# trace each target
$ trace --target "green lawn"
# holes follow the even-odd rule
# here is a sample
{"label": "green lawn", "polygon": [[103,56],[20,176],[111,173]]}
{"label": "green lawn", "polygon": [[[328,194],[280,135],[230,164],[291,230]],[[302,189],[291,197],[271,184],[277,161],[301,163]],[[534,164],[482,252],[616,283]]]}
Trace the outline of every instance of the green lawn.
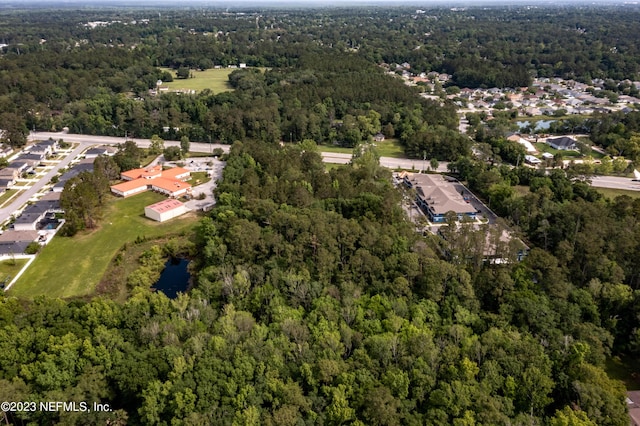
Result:
{"label": "green lawn", "polygon": [[28,259],[10,259],[8,260],[4,260],[0,262],[0,285],[4,286],[8,285],[15,275],[21,270],[23,266],[27,263]]}
{"label": "green lawn", "polygon": [[561,153],[564,158],[573,157],[578,158],[582,156],[578,151],[568,150],[558,150],[553,148],[547,144],[543,142],[534,143],[534,145],[539,152],[546,152],[550,153],[554,155],[557,153]]}
{"label": "green lawn", "polygon": [[215,94],[232,90],[228,83],[228,76],[234,69],[225,68],[221,69],[210,69],[203,71],[192,71],[193,78],[183,79],[179,79],[175,78],[175,71],[168,68],[163,68],[163,70],[170,72],[174,77],[174,82],[163,82],[162,86],[166,86],[171,90],[193,90],[200,91],[205,89],[209,89]]}
{"label": "green lawn", "polygon": [[14,195],[17,196],[16,192],[21,192],[15,189],[9,189],[3,193],[0,197],[0,207],[2,207],[6,202],[14,197]]}
{"label": "green lawn", "polygon": [[[388,139],[382,142],[375,142],[376,150],[381,157],[402,158],[407,158],[407,157],[402,146],[397,139]],[[353,153],[353,148],[348,148],[337,146],[319,145],[318,148],[320,152],[342,153],[351,154]]]}
{"label": "green lawn", "polygon": [[206,172],[193,172],[192,171],[190,180],[187,182],[193,186],[201,185],[205,183],[210,181],[211,179],[208,173]]}
{"label": "green lawn", "polygon": [[29,268],[9,291],[10,295],[28,298],[44,295],[52,297],[74,297],[91,295],[117,251],[126,243],[133,241],[138,237],[154,238],[169,234],[173,234],[191,230],[197,221],[197,216],[191,214],[163,223],[158,223],[144,217],[144,206],[166,199],[161,194],[146,192],[126,199],[114,198],[110,200],[99,228],[90,232],[79,234],[71,238],[57,236],[44,248]]}

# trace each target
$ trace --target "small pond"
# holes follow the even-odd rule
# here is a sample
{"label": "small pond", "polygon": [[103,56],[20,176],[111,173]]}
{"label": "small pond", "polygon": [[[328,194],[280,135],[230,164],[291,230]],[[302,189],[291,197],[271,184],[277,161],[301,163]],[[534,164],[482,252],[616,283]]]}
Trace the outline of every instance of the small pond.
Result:
{"label": "small pond", "polygon": [[157,283],[152,288],[152,289],[163,292],[168,297],[172,299],[176,298],[179,292],[186,292],[189,284],[190,275],[187,269],[189,262],[189,260],[181,258],[172,258],[165,263],[165,267]]}

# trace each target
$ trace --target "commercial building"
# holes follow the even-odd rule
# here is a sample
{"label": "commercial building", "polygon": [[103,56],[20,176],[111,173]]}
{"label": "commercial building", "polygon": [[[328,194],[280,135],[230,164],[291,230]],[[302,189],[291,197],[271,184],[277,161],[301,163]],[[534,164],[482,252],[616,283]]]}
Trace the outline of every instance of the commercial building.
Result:
{"label": "commercial building", "polygon": [[191,193],[191,185],[184,181],[190,179],[190,171],[183,168],[177,167],[169,169],[163,171],[161,165],[145,168],[135,169],[120,173],[124,182],[111,186],[111,190],[114,194],[125,197],[149,190],[153,190],[164,194],[170,197],[180,197]]}
{"label": "commercial building", "polygon": [[402,177],[407,186],[416,190],[416,202],[422,211],[427,215],[429,220],[434,223],[440,223],[445,222],[447,213],[452,212],[456,214],[459,221],[465,218],[475,220],[477,212],[475,208],[470,204],[463,194],[458,193],[453,182],[447,180],[441,175],[422,174],[414,173],[404,173]]}
{"label": "commercial building", "polygon": [[145,207],[145,216],[151,219],[159,222],[163,222],[182,215],[189,211],[185,204],[175,199],[167,199]]}

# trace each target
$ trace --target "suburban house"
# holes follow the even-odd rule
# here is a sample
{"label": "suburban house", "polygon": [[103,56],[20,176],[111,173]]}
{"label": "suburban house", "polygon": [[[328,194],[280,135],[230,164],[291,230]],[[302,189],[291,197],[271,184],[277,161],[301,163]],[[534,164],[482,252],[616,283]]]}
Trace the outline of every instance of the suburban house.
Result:
{"label": "suburban house", "polygon": [[566,136],[555,138],[548,138],[546,143],[553,148],[559,150],[572,150],[576,149],[576,142],[573,138]]}
{"label": "suburban house", "polygon": [[[23,173],[25,173],[32,169],[32,166],[30,162],[24,161],[20,159],[18,159],[9,163],[8,167],[2,170],[11,170],[11,169],[15,170],[16,177],[20,176]],[[9,173],[6,174],[9,175]]]}
{"label": "suburban house", "polygon": [[45,158],[50,155],[54,153],[58,147],[58,143],[50,138],[49,140],[45,141],[39,142],[27,148],[28,152],[32,154],[42,155],[44,159]]}
{"label": "suburban house", "polygon": [[177,167],[162,171],[162,166],[158,165],[145,168],[135,169],[127,171],[121,173],[121,177],[124,182],[111,186],[111,190],[114,194],[125,197],[149,190],[153,190],[164,194],[171,197],[179,197],[191,193],[191,185],[184,181],[190,179],[190,171],[183,168]]}
{"label": "suburban house", "polygon": [[465,199],[455,188],[453,183],[448,181],[441,175],[437,175],[410,173],[405,173],[403,178],[405,185],[416,190],[416,203],[427,216],[431,222],[437,223],[441,223],[445,222],[447,213],[452,212],[457,215],[458,220],[462,220],[466,218],[475,220],[477,212],[475,208],[469,203]]}
{"label": "suburban house", "polygon": [[33,242],[37,241],[41,238],[39,234],[36,230],[22,231],[8,230],[0,235],[0,256],[5,255],[23,254],[28,246]]}
{"label": "suburban house", "polygon": [[18,231],[26,231],[42,229],[43,226],[46,227],[45,218],[48,214],[62,213],[63,211],[60,206],[59,194],[48,194],[33,204],[26,207],[20,216],[14,221],[14,229]]}
{"label": "suburban house", "polygon": [[16,161],[29,163],[28,164],[32,167],[36,167],[41,164],[41,163],[44,159],[45,161],[46,155],[42,153],[25,153],[20,155],[16,158]]}
{"label": "suburban house", "polygon": [[11,187],[16,183],[15,178],[9,177],[0,177],[0,189],[6,190],[7,189]]}
{"label": "suburban house", "polygon": [[385,139],[385,135],[379,132],[374,135],[373,138],[375,142],[383,142]]}
{"label": "suburban house", "polygon": [[167,199],[145,207],[145,216],[155,221],[162,222],[180,216],[190,210],[184,203],[174,199]]}
{"label": "suburban house", "polygon": [[85,159],[93,159],[99,156],[103,155],[112,156],[115,154],[116,150],[112,147],[102,146],[98,146],[100,147],[93,147],[89,149],[84,153],[85,157]]}
{"label": "suburban house", "polygon": [[94,166],[93,163],[93,159],[83,159],[60,177],[57,182],[52,188],[52,192],[62,192],[67,181],[84,171],[88,171],[89,172],[93,171]]}
{"label": "suburban house", "polygon": [[21,173],[20,172],[19,170],[13,167],[10,166],[3,169],[0,169],[0,178],[7,179],[12,179],[14,180],[19,177]]}

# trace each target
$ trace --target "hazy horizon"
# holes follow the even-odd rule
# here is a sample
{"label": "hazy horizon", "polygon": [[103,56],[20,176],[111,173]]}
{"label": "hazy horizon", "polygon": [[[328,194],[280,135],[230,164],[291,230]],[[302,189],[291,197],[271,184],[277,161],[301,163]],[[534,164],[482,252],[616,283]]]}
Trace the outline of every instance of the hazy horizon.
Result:
{"label": "hazy horizon", "polygon": [[367,5],[403,7],[426,7],[441,6],[448,7],[465,6],[522,5],[541,6],[592,5],[638,5],[639,1],[601,0],[596,1],[576,0],[562,0],[558,1],[546,0],[429,0],[297,0],[224,0],[217,1],[207,0],[191,0],[178,3],[170,0],[0,0],[0,6],[18,8],[22,6],[34,7],[41,6],[49,7],[54,6],[64,7],[69,6],[100,6],[137,7],[144,6],[173,7],[178,9],[193,6],[214,8],[219,7],[229,8],[238,7],[245,8],[249,6],[297,7],[327,7],[362,6]]}

